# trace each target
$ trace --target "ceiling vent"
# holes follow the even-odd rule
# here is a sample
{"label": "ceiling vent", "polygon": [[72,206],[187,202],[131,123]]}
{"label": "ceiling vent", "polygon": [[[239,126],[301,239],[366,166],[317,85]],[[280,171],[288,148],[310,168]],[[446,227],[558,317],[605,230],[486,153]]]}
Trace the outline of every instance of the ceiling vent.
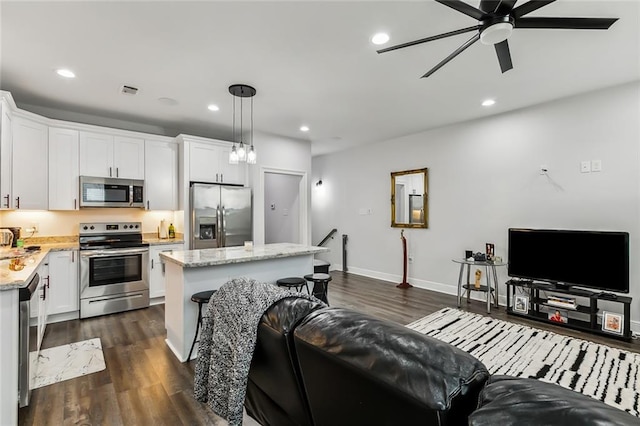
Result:
{"label": "ceiling vent", "polygon": [[139,89],[135,87],[126,85],[123,85],[121,89],[121,93],[123,94],[130,95],[136,95]]}

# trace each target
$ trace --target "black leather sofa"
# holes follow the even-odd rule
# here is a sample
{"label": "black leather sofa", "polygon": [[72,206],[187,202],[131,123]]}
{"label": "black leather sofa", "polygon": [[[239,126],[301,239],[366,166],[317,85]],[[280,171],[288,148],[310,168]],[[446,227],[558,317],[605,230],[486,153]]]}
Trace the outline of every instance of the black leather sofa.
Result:
{"label": "black leather sofa", "polygon": [[451,345],[418,333],[400,325],[343,308],[328,308],[307,299],[286,298],[273,305],[263,316],[259,325],[257,343],[249,373],[245,406],[248,414],[263,425],[419,425],[585,425],[640,424],[639,419],[594,399],[561,387],[531,379],[522,379],[490,375],[485,366],[475,358]]}

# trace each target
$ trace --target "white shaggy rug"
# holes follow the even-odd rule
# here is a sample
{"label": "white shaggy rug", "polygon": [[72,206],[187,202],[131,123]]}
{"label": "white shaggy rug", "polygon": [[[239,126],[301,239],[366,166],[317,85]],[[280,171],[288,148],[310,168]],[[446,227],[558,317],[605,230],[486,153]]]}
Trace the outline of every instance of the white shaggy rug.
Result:
{"label": "white shaggy rug", "polygon": [[473,355],[486,365],[491,374],[500,374],[538,379],[557,384],[592,397],[636,416],[640,416],[640,398],[638,382],[640,378],[640,354],[614,348],[554,333],[451,308],[445,308],[410,324],[407,327],[451,344]]}
{"label": "white shaggy rug", "polygon": [[42,350],[36,358],[36,352],[30,353],[31,383],[31,389],[38,388],[66,380],[104,370],[106,368],[100,338],[92,339],[60,346]]}

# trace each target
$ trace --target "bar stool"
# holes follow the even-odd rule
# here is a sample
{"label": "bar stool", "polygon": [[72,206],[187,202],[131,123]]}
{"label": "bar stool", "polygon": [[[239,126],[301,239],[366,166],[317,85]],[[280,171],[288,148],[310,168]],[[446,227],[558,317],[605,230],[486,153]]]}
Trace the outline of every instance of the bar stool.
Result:
{"label": "bar stool", "polygon": [[296,292],[301,292],[302,288],[306,288],[307,294],[310,294],[306,279],[298,277],[289,277],[285,278],[279,279],[276,282],[277,286],[291,288],[295,288]]}
{"label": "bar stool", "polygon": [[305,280],[314,282],[312,293],[314,296],[329,305],[328,298],[328,284],[332,279],[331,275],[323,273],[315,273],[313,274],[309,274],[304,276]]}
{"label": "bar stool", "polygon": [[198,316],[196,329],[194,337],[186,362],[190,361],[193,350],[197,340],[198,336],[199,329],[202,323],[202,308],[203,304],[207,304],[210,300],[211,296],[217,291],[215,290],[205,291],[196,293],[191,296],[191,301],[198,303]]}

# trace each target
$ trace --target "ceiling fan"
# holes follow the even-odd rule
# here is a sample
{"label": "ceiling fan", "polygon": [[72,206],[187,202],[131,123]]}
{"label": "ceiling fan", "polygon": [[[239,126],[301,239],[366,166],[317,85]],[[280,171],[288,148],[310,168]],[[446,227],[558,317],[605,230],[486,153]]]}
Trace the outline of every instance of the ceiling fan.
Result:
{"label": "ceiling fan", "polygon": [[452,53],[422,76],[422,78],[428,77],[480,39],[483,44],[494,45],[502,73],[513,68],[509,47],[507,40],[514,28],[541,29],[593,29],[606,30],[619,18],[589,18],[567,17],[526,17],[526,15],[547,5],[556,0],[531,0],[517,7],[515,5],[517,0],[481,0],[478,9],[460,0],[435,0],[440,3],[477,20],[479,24],[468,27],[377,50],[379,54],[468,32],[477,31],[472,37]]}

